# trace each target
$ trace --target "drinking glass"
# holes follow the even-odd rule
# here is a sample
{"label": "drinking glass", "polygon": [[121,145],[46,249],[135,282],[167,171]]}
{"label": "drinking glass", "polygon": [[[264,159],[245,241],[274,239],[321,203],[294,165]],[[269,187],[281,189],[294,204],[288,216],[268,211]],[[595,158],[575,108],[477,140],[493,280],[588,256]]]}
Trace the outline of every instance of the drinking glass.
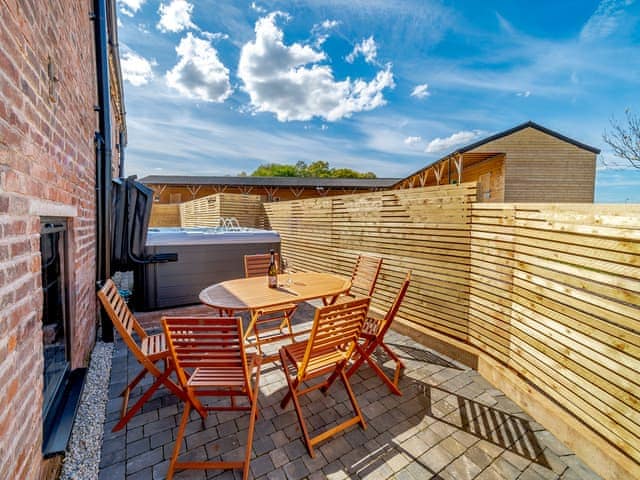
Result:
{"label": "drinking glass", "polygon": [[287,258],[283,257],[281,257],[282,269],[282,273],[286,274],[286,287],[290,287],[292,283],[292,280],[290,276],[289,265]]}

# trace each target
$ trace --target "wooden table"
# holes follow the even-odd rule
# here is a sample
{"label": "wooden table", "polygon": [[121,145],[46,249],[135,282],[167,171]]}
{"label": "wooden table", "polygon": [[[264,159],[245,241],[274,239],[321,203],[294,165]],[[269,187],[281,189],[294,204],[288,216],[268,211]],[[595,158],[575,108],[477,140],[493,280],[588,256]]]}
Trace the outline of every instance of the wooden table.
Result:
{"label": "wooden table", "polygon": [[261,309],[289,303],[295,304],[314,299],[322,299],[325,304],[332,304],[341,293],[347,292],[351,285],[350,279],[333,274],[308,272],[301,273],[282,274],[278,275],[278,288],[268,288],[267,277],[256,277],[236,279],[218,283],[206,288],[200,292],[199,298],[202,303],[217,309],[221,314],[228,315],[243,311],[249,311],[251,315],[251,320],[245,332],[245,341],[253,329]]}

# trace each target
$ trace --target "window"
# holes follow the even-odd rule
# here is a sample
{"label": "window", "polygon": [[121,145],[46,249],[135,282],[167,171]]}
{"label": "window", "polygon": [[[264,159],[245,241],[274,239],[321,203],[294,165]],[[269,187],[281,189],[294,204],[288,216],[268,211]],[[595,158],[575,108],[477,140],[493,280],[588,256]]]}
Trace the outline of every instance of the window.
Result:
{"label": "window", "polygon": [[67,251],[66,228],[66,221],[58,219],[43,219],[41,223],[41,236],[40,240],[42,285],[43,293],[43,310],[42,321],[44,365],[43,408],[43,418],[46,418],[58,393],[63,387],[69,372],[68,315],[66,280],[66,257]]}

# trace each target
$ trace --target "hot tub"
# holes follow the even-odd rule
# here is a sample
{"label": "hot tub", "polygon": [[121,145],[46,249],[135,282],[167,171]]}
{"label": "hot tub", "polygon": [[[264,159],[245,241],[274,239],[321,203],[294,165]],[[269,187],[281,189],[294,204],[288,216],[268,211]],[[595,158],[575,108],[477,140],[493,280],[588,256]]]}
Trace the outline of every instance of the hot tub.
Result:
{"label": "hot tub", "polygon": [[218,282],[244,276],[243,256],[247,254],[266,253],[271,249],[280,252],[280,238],[278,233],[274,231],[245,228],[148,228],[146,251],[152,255],[163,253],[178,253],[178,261],[145,265],[139,271],[135,281],[136,307],[143,310],[150,310],[199,303],[198,294],[205,287]]}

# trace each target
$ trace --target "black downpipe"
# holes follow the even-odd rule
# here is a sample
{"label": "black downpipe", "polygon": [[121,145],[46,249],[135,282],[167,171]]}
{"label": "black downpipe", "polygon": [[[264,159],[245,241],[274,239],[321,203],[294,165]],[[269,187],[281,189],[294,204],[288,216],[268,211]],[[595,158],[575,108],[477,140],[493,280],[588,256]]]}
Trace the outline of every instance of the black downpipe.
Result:
{"label": "black downpipe", "polygon": [[[96,134],[96,182],[97,204],[97,258],[96,281],[97,288],[101,287],[106,280],[111,277],[111,234],[110,230],[111,220],[112,147],[111,128],[111,113],[108,56],[108,33],[106,0],[93,0],[94,12],[93,16],[96,59],[97,89],[99,130]],[[101,315],[102,340],[106,342],[113,342],[113,326],[104,311],[100,309]]]}
{"label": "black downpipe", "polygon": [[119,142],[118,146],[119,152],[119,177],[124,179],[125,175],[125,138],[124,131],[120,129],[119,134]]}

